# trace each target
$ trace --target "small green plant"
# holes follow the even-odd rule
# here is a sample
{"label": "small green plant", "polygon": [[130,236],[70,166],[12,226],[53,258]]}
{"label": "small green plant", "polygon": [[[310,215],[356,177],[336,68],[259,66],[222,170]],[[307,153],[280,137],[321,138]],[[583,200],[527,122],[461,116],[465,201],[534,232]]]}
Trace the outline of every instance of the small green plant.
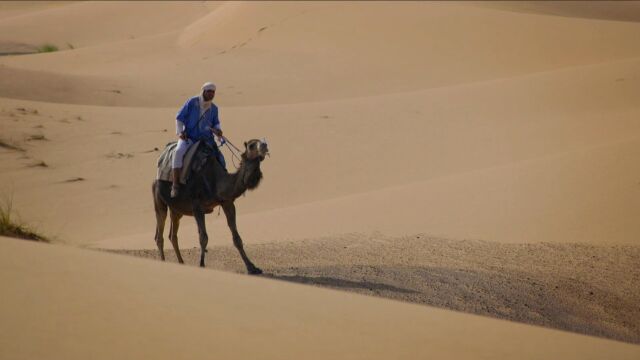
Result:
{"label": "small green plant", "polygon": [[54,52],[59,50],[58,47],[52,44],[44,44],[38,48],[38,52],[41,53]]}
{"label": "small green plant", "polygon": [[0,205],[0,235],[5,236],[36,241],[49,242],[49,240],[43,236],[34,232],[22,224],[16,223],[12,220],[12,199],[4,200]]}

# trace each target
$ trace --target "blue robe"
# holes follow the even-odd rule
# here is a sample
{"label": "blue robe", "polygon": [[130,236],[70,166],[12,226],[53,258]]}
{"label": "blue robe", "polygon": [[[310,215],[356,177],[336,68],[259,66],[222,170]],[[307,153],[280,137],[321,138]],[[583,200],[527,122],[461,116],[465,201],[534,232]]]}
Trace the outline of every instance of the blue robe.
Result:
{"label": "blue robe", "polygon": [[[199,96],[194,96],[185,102],[183,106],[179,111],[176,118],[185,125],[185,131],[187,138],[196,141],[200,140],[207,143],[216,149],[218,148],[213,134],[211,128],[220,129],[220,123],[218,115],[218,107],[212,103],[210,108],[200,117],[200,111]],[[218,150],[216,155],[219,161],[226,170],[226,165],[223,154]]]}

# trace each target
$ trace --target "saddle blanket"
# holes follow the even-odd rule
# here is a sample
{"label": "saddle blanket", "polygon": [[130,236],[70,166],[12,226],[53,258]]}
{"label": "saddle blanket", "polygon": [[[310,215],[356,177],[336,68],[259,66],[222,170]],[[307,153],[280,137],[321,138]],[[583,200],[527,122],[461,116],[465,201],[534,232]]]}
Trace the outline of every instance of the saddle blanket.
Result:
{"label": "saddle blanket", "polygon": [[[157,164],[158,168],[157,173],[157,179],[165,181],[173,181],[172,171],[172,164],[175,152],[177,146],[177,142],[172,142],[167,144],[159,158]],[[192,162],[200,144],[200,140],[191,145],[186,153],[183,161],[183,165],[180,177],[180,184],[186,184],[189,178],[191,172]]]}

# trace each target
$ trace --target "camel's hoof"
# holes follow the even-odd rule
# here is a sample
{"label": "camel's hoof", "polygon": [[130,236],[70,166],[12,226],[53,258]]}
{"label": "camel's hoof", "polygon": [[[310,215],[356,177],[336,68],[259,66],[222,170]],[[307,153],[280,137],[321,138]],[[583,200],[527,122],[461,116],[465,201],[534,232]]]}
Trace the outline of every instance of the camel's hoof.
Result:
{"label": "camel's hoof", "polygon": [[255,267],[252,269],[248,270],[248,273],[251,275],[258,275],[263,273],[263,271],[259,268]]}

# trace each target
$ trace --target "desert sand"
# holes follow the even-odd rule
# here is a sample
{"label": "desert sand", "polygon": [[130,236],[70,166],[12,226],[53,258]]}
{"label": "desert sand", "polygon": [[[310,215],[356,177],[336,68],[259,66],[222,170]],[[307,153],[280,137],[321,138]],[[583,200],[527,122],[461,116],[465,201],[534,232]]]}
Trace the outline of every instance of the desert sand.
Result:
{"label": "desert sand", "polygon": [[[20,219],[51,239],[54,246],[1,240],[3,291],[2,358],[84,358],[109,345],[105,357],[171,357],[179,353],[212,357],[321,358],[549,358],[637,358],[640,353],[640,266],[640,170],[637,165],[640,154],[640,2],[117,2],[0,2],[0,155],[0,196],[11,203]],[[155,220],[151,192],[159,150],[175,138],[175,112],[206,80],[215,82],[223,129],[236,146],[249,139],[267,137],[272,156],[262,163],[264,179],[258,189],[237,200],[238,222],[248,253],[265,274],[254,279],[244,275],[223,214],[208,215],[209,247],[207,270],[117,255],[121,253],[156,259]],[[198,238],[194,219],[184,218],[179,236],[187,264],[196,265]],[[36,52],[46,44],[57,46],[57,52]],[[224,149],[230,171],[235,169],[229,152]]]}
{"label": "desert sand", "polygon": [[126,358],[249,358],[280,359],[285,358],[410,359],[431,357],[464,359],[501,358],[635,359],[640,352],[638,346],[428,307],[390,301],[339,291],[315,288],[274,280],[200,269],[134,258],[86,251],[54,245],[45,245],[0,238],[3,294],[3,324],[0,328],[0,357],[10,359],[50,358],[61,359],[90,357],[99,359]]}

